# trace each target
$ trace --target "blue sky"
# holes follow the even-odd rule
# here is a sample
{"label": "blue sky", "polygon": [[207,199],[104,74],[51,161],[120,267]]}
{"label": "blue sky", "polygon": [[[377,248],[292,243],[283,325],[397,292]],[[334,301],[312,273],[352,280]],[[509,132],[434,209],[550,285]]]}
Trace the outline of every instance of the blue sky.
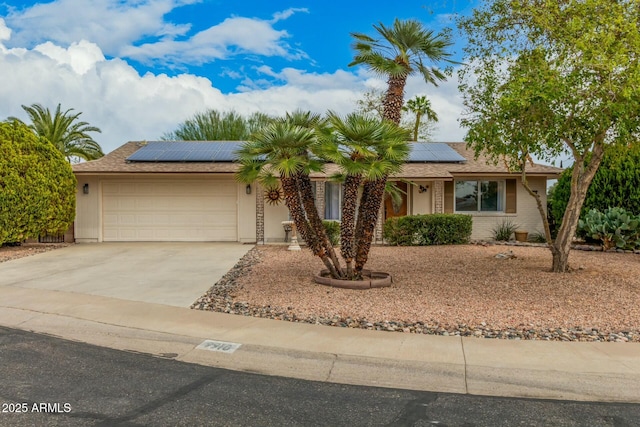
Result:
{"label": "blue sky", "polygon": [[[384,82],[364,69],[347,67],[352,58],[350,31],[373,34],[372,23],[391,24],[394,18],[416,18],[437,32],[454,25],[453,15],[470,13],[474,0],[398,1],[274,0],[270,1],[174,0],[57,0],[44,3],[0,0],[0,74],[4,83],[0,87],[0,118],[11,116],[26,117],[19,105],[38,103],[53,109],[57,104],[83,112],[81,118],[104,130],[95,138],[108,152],[129,140],[156,139],[196,112],[212,108],[249,113],[256,111],[279,114],[299,108],[322,112],[330,109],[343,113],[353,110],[356,101],[365,90],[384,88]],[[462,108],[454,77],[435,89],[414,78],[408,81],[406,99],[417,94],[427,94],[441,118],[433,138],[442,141],[462,140],[464,133],[457,124]],[[463,42],[454,30],[456,59],[461,59],[460,52]]]}

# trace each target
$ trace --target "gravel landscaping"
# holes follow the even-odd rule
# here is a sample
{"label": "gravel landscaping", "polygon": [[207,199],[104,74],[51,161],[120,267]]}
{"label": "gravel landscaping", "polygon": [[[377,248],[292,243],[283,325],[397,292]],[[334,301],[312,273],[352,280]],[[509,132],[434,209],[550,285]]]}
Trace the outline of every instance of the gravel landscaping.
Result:
{"label": "gravel landscaping", "polygon": [[[520,246],[472,245],[416,247],[373,246],[367,268],[391,273],[394,282],[391,287],[365,290],[338,289],[313,283],[311,277],[323,267],[322,263],[307,250],[299,252],[287,251],[287,246],[274,246],[255,247],[230,271],[203,296],[193,304],[192,308],[244,315],[333,326],[411,333],[471,336],[489,338],[573,341],[640,341],[640,256],[632,253],[609,253],[573,250],[570,257],[572,273],[556,274],[550,272],[551,252],[544,247]],[[500,253],[514,255],[506,258],[495,258]]]}
{"label": "gravel landscaping", "polygon": [[3,262],[28,256],[64,247],[69,246],[69,243],[23,243],[22,245],[16,246],[4,246],[0,247],[0,262]]}

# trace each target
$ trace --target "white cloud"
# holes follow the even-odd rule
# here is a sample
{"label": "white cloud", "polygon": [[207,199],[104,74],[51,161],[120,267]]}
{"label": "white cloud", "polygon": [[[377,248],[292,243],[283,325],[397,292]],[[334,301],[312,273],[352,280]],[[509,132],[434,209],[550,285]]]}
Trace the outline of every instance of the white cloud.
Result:
{"label": "white cloud", "polygon": [[273,14],[273,19],[269,22],[273,24],[279,21],[288,19],[290,17],[295,13],[301,12],[303,13],[307,13],[310,11],[306,8],[289,8],[289,9],[279,12]]}
{"label": "white cloud", "polygon": [[8,24],[14,31],[11,45],[27,47],[48,41],[65,46],[81,40],[88,40],[100,46],[103,52],[110,56],[118,56],[121,49],[146,36],[155,36],[183,34],[190,27],[186,26],[174,26],[164,22],[164,15],[179,6],[196,2],[185,0],[139,0],[129,1],[107,0],[59,0],[48,3],[39,3],[24,10],[10,12],[5,18]]}
{"label": "white cloud", "polygon": [[[149,73],[141,75],[123,59],[106,59],[102,51],[96,44],[84,41],[70,43],[66,48],[52,42],[43,43],[31,49],[21,47],[5,48],[0,40],[0,75],[4,76],[0,90],[0,120],[10,116],[28,119],[20,106],[39,103],[52,110],[60,102],[63,109],[73,108],[82,114],[81,119],[102,129],[102,133],[93,135],[107,153],[130,140],[153,140],[176,128],[178,124],[195,113],[210,108],[250,113],[257,111],[278,115],[300,108],[322,113],[330,109],[344,115],[353,110],[356,101],[365,90],[373,87],[384,88],[386,83],[360,68],[348,71],[338,70],[331,73],[315,73],[293,68],[277,70],[267,67],[258,69],[268,84],[248,80],[240,93],[224,94],[208,79],[190,74],[182,74],[172,77],[162,74]],[[417,79],[408,80],[406,98],[422,92],[428,95],[441,119],[435,139],[445,141],[460,140],[462,135],[456,121],[461,109],[461,101],[453,80],[437,88],[427,87]],[[0,21],[0,36],[6,42],[11,33],[4,22]]]}
{"label": "white cloud", "polygon": [[0,42],[9,40],[11,36],[11,29],[8,28],[3,18],[0,18]]}
{"label": "white cloud", "polygon": [[[10,45],[27,47],[47,42],[65,46],[84,40],[97,44],[107,56],[130,58],[146,64],[160,63],[166,65],[200,65],[241,54],[251,54],[263,56],[277,56],[289,59],[308,58],[304,52],[290,46],[285,40],[290,37],[287,31],[273,28],[274,24],[306,9],[291,8],[274,14],[271,20],[242,17],[232,17],[190,36],[191,25],[166,22],[164,16],[179,6],[197,2],[197,0],[141,0],[137,1],[95,0],[89,3],[84,0],[58,0],[44,4],[37,4],[22,11],[8,13],[6,20],[14,31]],[[3,33],[0,26],[0,38]]]}
{"label": "white cloud", "polygon": [[36,46],[33,50],[42,54],[54,60],[57,64],[61,65],[65,64],[70,66],[77,74],[81,75],[94,68],[97,63],[106,60],[98,46],[83,40],[77,43],[72,43],[68,50],[49,42]]}
{"label": "white cloud", "polygon": [[218,59],[225,59],[240,54],[253,54],[263,56],[277,56],[289,59],[299,59],[307,56],[304,52],[292,48],[283,40],[289,37],[288,33],[283,30],[275,30],[269,21],[242,17],[225,18],[220,24],[208,28],[183,41],[173,40],[165,40],[134,46],[125,47],[120,52],[123,56],[147,63],[159,58],[165,63],[188,63],[192,65],[199,65]]}

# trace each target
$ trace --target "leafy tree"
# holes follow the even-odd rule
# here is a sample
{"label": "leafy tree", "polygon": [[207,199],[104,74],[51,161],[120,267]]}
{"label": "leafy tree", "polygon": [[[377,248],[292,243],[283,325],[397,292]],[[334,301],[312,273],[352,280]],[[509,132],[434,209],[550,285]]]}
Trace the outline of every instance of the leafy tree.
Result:
{"label": "leafy tree", "polygon": [[[593,209],[604,212],[608,207],[619,207],[635,214],[640,214],[640,144],[633,143],[626,145],[622,144],[614,146],[607,146],[601,164],[592,181],[587,192],[581,212],[581,219],[589,211]],[[560,223],[570,197],[571,187],[571,177],[574,169],[570,167],[564,171],[554,186],[549,199],[552,216]]]}
{"label": "leafy tree", "polygon": [[363,93],[361,98],[356,100],[356,113],[362,115],[380,119],[382,119],[384,114],[384,109],[383,105],[385,96],[385,92],[377,89],[371,89]]}
{"label": "leafy tree", "polygon": [[[88,134],[91,132],[102,132],[99,128],[90,125],[86,122],[78,121],[82,112],[74,113],[72,108],[62,112],[60,103],[53,114],[50,110],[39,104],[34,104],[30,106],[21,105],[33,123],[28,127],[38,135],[50,141],[69,161],[73,159],[96,160],[104,155],[100,145]],[[18,120],[12,116],[9,120]]]}
{"label": "leafy tree", "polygon": [[639,121],[637,106],[640,100],[639,31],[640,0],[559,0],[553,1],[525,0],[517,2],[510,0],[492,0],[473,12],[473,16],[459,19],[459,24],[468,37],[466,63],[461,72],[461,87],[467,112],[462,124],[469,129],[466,141],[478,153],[485,151],[497,161],[505,161],[510,168],[521,172],[523,185],[534,196],[527,184],[526,169],[532,155],[550,161],[560,153],[569,153],[574,159],[569,200],[556,239],[552,242],[544,208],[537,196],[538,209],[545,224],[545,232],[553,257],[552,268],[554,272],[567,272],[571,241],[575,234],[581,209],[589,186],[600,165],[606,146],[629,142],[638,131]]}
{"label": "leafy tree", "polygon": [[251,134],[272,121],[272,118],[262,113],[255,113],[247,117],[241,115],[234,111],[222,112],[212,109],[196,114],[179,125],[176,130],[164,134],[161,139],[170,141],[174,140],[193,141],[240,141],[247,140]]}
{"label": "leafy tree", "polygon": [[[402,20],[396,19],[390,28],[381,23],[373,26],[380,38],[374,38],[362,33],[351,33],[355,41],[353,45],[356,54],[350,66],[363,65],[378,74],[387,78],[387,88],[383,103],[383,119],[399,125],[401,120],[402,108],[404,104],[404,90],[408,76],[416,74],[421,75],[425,82],[437,85],[438,82],[446,79],[446,72],[428,64],[442,61],[451,62],[448,49],[452,44],[448,33],[435,34],[426,28],[417,20]],[[383,174],[375,178],[364,181],[363,193],[367,208],[360,207],[358,220],[363,222],[361,235],[370,242],[373,240],[375,227],[387,182],[388,174]],[[357,257],[366,259],[367,245],[360,245]]]}
{"label": "leafy tree", "polygon": [[76,180],[71,167],[62,154],[46,139],[37,137],[24,123],[16,120],[0,123],[0,244],[20,242],[28,238],[46,234],[58,234],[67,230],[75,217],[75,202]]}
{"label": "leafy tree", "polygon": [[[416,95],[414,98],[409,99],[403,109],[403,111],[407,111],[414,114],[413,126],[412,131],[413,141],[418,141],[419,137],[426,140],[430,131],[429,125],[434,122],[438,121],[437,113],[431,108],[430,100],[423,96]],[[427,120],[423,123],[422,121],[423,116]]]}

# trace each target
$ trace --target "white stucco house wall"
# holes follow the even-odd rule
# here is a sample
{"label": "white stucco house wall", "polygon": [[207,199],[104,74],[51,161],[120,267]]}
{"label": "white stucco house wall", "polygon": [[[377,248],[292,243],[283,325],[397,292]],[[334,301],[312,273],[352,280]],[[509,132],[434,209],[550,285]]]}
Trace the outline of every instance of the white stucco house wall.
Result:
{"label": "white stucco house wall", "polygon": [[[150,157],[154,142],[134,142],[127,143],[100,159],[74,165],[73,169],[78,181],[76,217],[74,234],[76,242],[145,241],[226,241],[268,243],[285,240],[285,232],[281,222],[288,219],[288,211],[284,203],[275,206],[265,202],[264,189],[255,183],[248,185],[238,182],[234,176],[238,166],[227,156],[224,160],[194,161],[189,155],[188,144],[206,144],[213,149],[226,145],[227,151],[237,143],[213,142],[194,143],[172,142],[171,150],[178,151],[185,147],[179,160],[158,150]],[[482,157],[476,159],[463,143],[415,143],[442,155],[446,161],[427,156],[428,160],[408,161],[400,173],[392,177],[406,192],[401,208],[386,202],[381,211],[377,237],[380,241],[382,221],[390,216],[437,213],[463,213],[473,216],[473,239],[490,239],[494,227],[507,218],[529,232],[542,231],[542,222],[534,200],[521,185],[519,174],[510,173],[503,165],[494,165]],[[327,165],[326,172],[313,174],[318,209],[323,218],[339,220],[341,185],[327,180],[336,165]],[[529,183],[541,196],[546,206],[547,179],[556,179],[562,169],[543,165],[528,166]]]}

